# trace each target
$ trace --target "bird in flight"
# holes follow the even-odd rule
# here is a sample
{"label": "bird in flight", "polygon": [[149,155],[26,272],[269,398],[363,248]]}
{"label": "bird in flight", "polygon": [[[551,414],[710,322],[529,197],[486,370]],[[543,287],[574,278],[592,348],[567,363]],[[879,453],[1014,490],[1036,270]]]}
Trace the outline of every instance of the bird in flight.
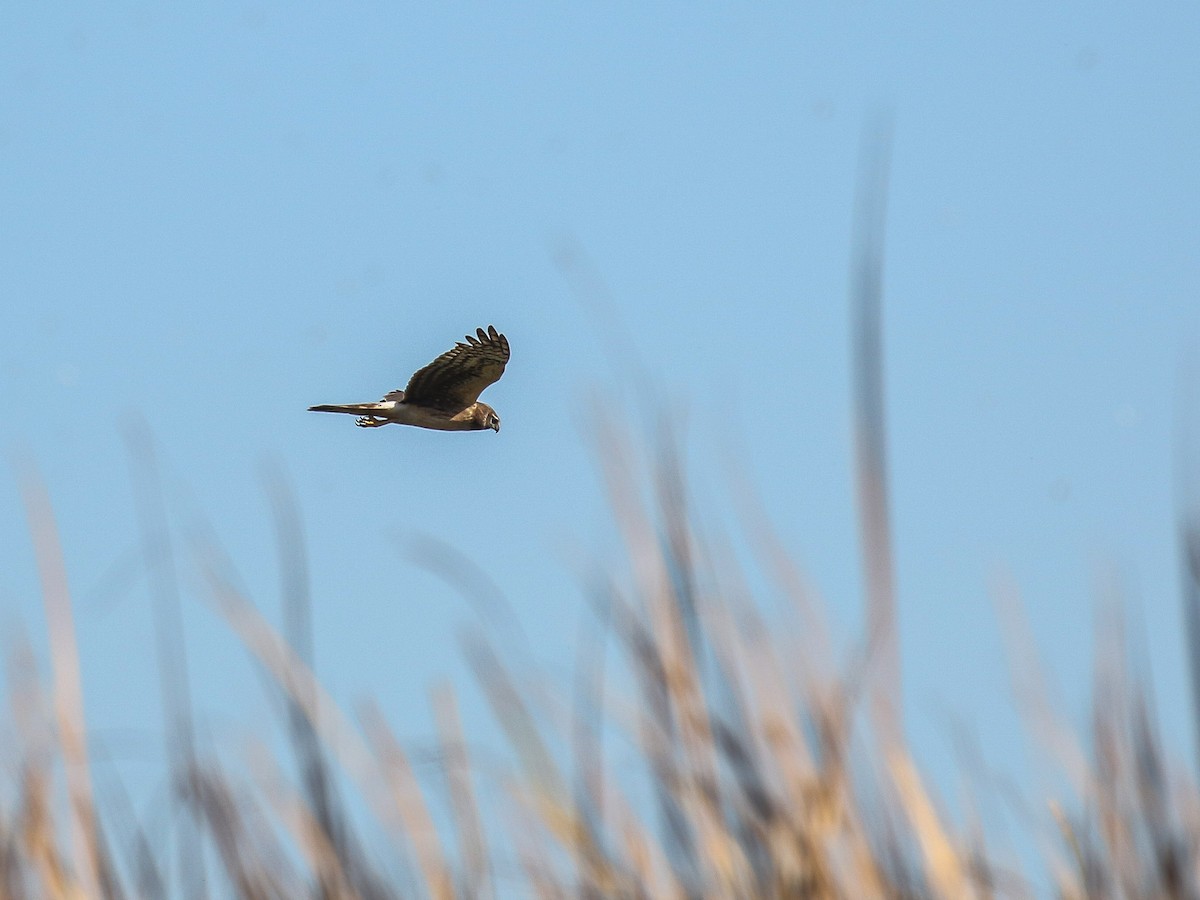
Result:
{"label": "bird in flight", "polygon": [[510,355],[509,342],[490,325],[487,330],[477,329],[476,337],[466,336],[467,343],[460,342],[412,375],[405,389],[390,391],[380,402],[311,406],[310,411],[344,413],[358,416],[355,424],[361,427],[377,427],[391,423],[402,424],[443,431],[500,430],[500,418],[490,405],[477,401],[481,392],[500,378]]}

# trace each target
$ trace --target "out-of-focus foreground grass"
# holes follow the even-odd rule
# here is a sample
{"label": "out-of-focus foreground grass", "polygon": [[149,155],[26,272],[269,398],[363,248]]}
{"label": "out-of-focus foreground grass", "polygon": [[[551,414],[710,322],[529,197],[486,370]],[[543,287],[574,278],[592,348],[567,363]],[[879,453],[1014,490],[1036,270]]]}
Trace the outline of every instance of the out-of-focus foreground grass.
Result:
{"label": "out-of-focus foreground grass", "polygon": [[[599,453],[617,524],[625,540],[627,562],[586,585],[599,622],[580,652],[575,683],[559,697],[527,687],[498,650],[481,639],[469,648],[471,663],[508,742],[510,766],[479,765],[461,728],[452,692],[435,698],[441,775],[434,785],[419,780],[410,754],[372,707],[352,717],[336,706],[312,673],[304,549],[286,491],[274,489],[287,606],[283,626],[276,632],[234,586],[214,540],[202,541],[194,556],[212,603],[290,701],[282,724],[291,749],[260,755],[239,770],[196,748],[183,659],[185,644],[170,567],[156,566],[155,609],[176,827],[166,848],[124,810],[107,808],[94,800],[71,608],[51,509],[34,476],[26,477],[26,497],[43,586],[53,679],[46,689],[27,652],[12,654],[7,784],[0,787],[0,898],[392,898],[396,897],[771,898],[1033,897],[1047,888],[1062,898],[1200,898],[1200,793],[1161,745],[1148,695],[1116,663],[1123,650],[1109,648],[1100,662],[1089,734],[1072,734],[1027,690],[1028,724],[1062,773],[1063,796],[1033,797],[1031,830],[1048,835],[1032,865],[994,853],[980,822],[950,820],[903,742],[884,439],[880,309],[887,138],[883,127],[867,145],[856,218],[851,287],[857,480],[866,607],[863,651],[838,668],[800,572],[745,492],[744,542],[754,552],[756,572],[742,572],[725,542],[702,529],[670,439],[657,454],[637,454],[612,430]],[[165,518],[148,442],[133,442],[145,556],[161,555]],[[1200,522],[1184,529],[1185,615],[1193,672],[1200,674]],[[792,619],[765,622],[750,586],[767,584],[790,600]],[[429,567],[462,575],[469,563],[428,542],[421,551]],[[597,302],[596,279],[569,258],[563,267],[587,302]],[[606,669],[602,642],[611,636],[620,649],[620,671]],[[631,748],[645,778],[631,776],[624,748]]]}
{"label": "out-of-focus foreground grass", "polygon": [[[448,691],[436,703],[442,777],[434,787],[417,779],[409,753],[375,711],[347,716],[322,690],[297,653],[220,574],[220,563],[198,553],[214,605],[291,700],[286,758],[258,759],[237,773],[192,746],[183,714],[170,760],[175,808],[184,822],[166,851],[123,812],[94,801],[70,608],[49,505],[32,478],[26,495],[44,582],[53,683],[45,686],[21,652],[10,658],[9,759],[0,811],[0,895],[7,898],[147,897],[342,898],[534,896],[541,897],[1032,897],[1048,879],[1058,897],[1197,897],[1200,796],[1164,755],[1146,697],[1124,680],[1099,685],[1090,735],[1046,734],[1061,749],[1069,795],[1036,799],[1053,840],[1043,843],[1042,875],[993,858],[983,827],[950,822],[886,716],[871,708],[893,702],[885,682],[873,702],[876,636],[867,639],[860,663],[834,672],[813,603],[788,555],[752,511],[745,537],[762,570],[751,579],[711,537],[703,540],[675,457],[669,450],[646,460],[613,439],[601,455],[628,557],[628,570],[607,573],[589,587],[599,625],[620,647],[621,672],[604,670],[600,639],[580,653],[577,682],[553,703],[522,688],[496,649],[480,641],[471,652],[473,666],[509,742],[509,769],[475,765]],[[764,622],[745,585],[772,579],[794,604],[796,626],[781,629]],[[637,751],[645,779],[612,762],[612,736]],[[343,798],[349,789],[363,798],[367,812],[352,813]],[[504,798],[498,809],[478,801],[482,789]],[[291,547],[284,566],[300,567]]]}

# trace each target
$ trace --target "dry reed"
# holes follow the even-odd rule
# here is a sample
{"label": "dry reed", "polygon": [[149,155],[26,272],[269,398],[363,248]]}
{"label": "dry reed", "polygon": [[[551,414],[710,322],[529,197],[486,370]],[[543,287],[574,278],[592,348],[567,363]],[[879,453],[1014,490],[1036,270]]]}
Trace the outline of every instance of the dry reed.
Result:
{"label": "dry reed", "polygon": [[[522,689],[498,650],[480,639],[467,645],[474,671],[504,730],[513,767],[476,765],[448,687],[435,693],[443,787],[421,782],[403,745],[373,708],[354,718],[338,708],[303,659],[223,577],[211,546],[197,555],[213,605],[293,703],[282,729],[297,748],[296,777],[283,759],[261,759],[240,776],[210,755],[173,757],[180,810],[196,827],[191,862],[142,842],[116,842],[118,811],[92,799],[69,603],[48,503],[32,479],[27,495],[53,631],[51,689],[43,693],[27,651],[13,655],[8,683],[16,753],[0,815],[0,896],[11,898],[230,896],[249,898],[538,897],[635,898],[1033,897],[1045,883],[1059,897],[1197,897],[1200,795],[1160,744],[1148,692],[1120,665],[1097,666],[1097,702],[1090,735],[1067,736],[1043,709],[1028,721],[1068,769],[1072,795],[1039,801],[1057,835],[1031,877],[991,857],[979,830],[949,820],[901,740],[874,725],[866,707],[871,661],[838,672],[803,654],[806,642],[775,638],[744,586],[752,581],[701,539],[677,459],[667,448],[640,482],[630,442],[611,437],[602,447],[606,476],[627,549],[628,568],[610,574],[590,592],[599,622],[581,653],[573,694],[551,703]],[[749,536],[776,588],[792,598],[802,621],[812,621],[811,598],[759,523]],[[628,753],[642,760],[649,790],[628,775]],[[604,662],[604,634],[620,649],[618,666]],[[369,816],[355,815],[345,790],[365,798]],[[1106,664],[1122,658],[1119,641],[1103,651]],[[480,801],[481,793],[504,798],[496,809]]]}

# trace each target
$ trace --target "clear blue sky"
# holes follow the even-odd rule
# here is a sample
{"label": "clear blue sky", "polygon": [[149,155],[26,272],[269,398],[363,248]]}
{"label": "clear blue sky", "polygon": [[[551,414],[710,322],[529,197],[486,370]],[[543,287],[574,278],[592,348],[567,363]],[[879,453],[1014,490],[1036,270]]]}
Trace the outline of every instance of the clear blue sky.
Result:
{"label": "clear blue sky", "polygon": [[[254,731],[269,703],[234,639],[204,606],[183,539],[200,516],[212,522],[259,606],[276,616],[278,573],[260,470],[265,459],[283,464],[302,503],[310,543],[319,671],[342,702],[377,696],[404,737],[428,735],[426,686],[440,676],[465,681],[455,634],[475,616],[453,591],[401,558],[395,538],[418,529],[451,542],[485,568],[508,596],[550,673],[567,672],[584,610],[573,562],[579,549],[617,558],[587,433],[591,393],[624,402],[600,336],[552,257],[565,240],[578,242],[607,286],[616,314],[666,395],[689,409],[686,443],[702,504],[717,520],[730,505],[721,467],[738,452],[774,519],[851,639],[861,604],[851,467],[847,279],[858,140],[870,111],[888,105],[895,121],[884,296],[889,444],[909,728],[921,756],[936,769],[952,763],[946,713],[970,723],[1002,768],[1020,746],[989,589],[998,571],[1013,574],[1074,721],[1084,721],[1094,604],[1104,572],[1116,569],[1139,612],[1138,635],[1176,748],[1188,749],[1174,526],[1173,434],[1180,362],[1200,324],[1200,10],[1040,5],[729,4],[322,5],[205,3],[199,12],[150,5],[14,3],[0,8],[0,447],[37,460],[58,514],[77,611],[89,721],[128,774],[157,770],[158,696],[145,581],[136,574],[138,535],[121,422],[140,413],[156,435],[181,561],[194,686],[206,733],[219,742]],[[375,399],[474,327],[494,323],[512,340],[509,372],[486,396],[504,418],[500,435],[356,430],[348,419],[305,413],[311,403]],[[0,481],[0,622],[42,633],[36,571],[14,471]]]}

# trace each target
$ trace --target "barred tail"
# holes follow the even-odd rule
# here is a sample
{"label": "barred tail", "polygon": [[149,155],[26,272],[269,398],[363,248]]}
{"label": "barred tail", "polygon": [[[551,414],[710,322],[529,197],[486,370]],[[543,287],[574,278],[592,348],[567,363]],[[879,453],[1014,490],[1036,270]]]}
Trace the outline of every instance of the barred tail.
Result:
{"label": "barred tail", "polygon": [[369,415],[382,412],[393,407],[393,403],[374,402],[368,403],[333,405],[319,405],[308,407],[309,411],[340,413],[356,415]]}

